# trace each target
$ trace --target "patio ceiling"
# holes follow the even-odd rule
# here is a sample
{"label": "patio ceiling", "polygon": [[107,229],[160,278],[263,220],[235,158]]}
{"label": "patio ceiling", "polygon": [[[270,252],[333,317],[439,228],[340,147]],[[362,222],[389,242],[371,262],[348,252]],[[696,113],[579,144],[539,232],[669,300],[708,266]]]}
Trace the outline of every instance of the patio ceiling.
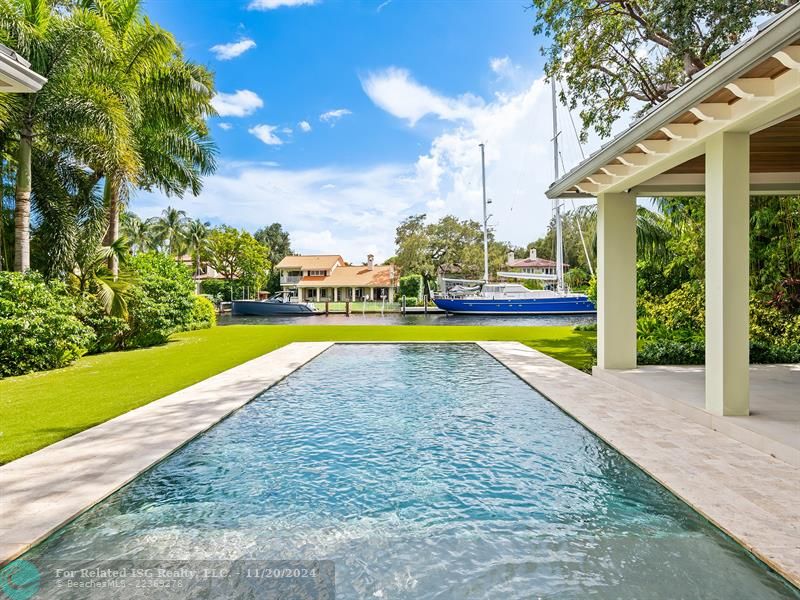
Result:
{"label": "patio ceiling", "polygon": [[751,134],[750,153],[751,193],[800,193],[800,35],[800,4],[765,24],[759,32],[730,51],[718,62],[701,72],[689,83],[678,89],[666,102],[653,108],[629,129],[615,138],[552,185],[546,195],[552,199],[632,191],[640,196],[697,194],[704,192],[706,140],[721,132],[745,132]]}

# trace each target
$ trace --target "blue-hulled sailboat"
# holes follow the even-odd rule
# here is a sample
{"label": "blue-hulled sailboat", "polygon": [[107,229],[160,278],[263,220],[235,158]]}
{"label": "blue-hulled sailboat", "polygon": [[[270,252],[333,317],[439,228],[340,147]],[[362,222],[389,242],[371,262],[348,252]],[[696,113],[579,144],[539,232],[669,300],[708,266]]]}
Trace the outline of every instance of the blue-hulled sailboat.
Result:
{"label": "blue-hulled sailboat", "polygon": [[[561,223],[561,200],[553,200],[554,206],[556,233],[556,273],[531,273],[499,272],[497,276],[507,279],[528,279],[544,281],[554,285],[554,289],[531,290],[519,283],[489,283],[488,260],[488,223],[485,172],[484,145],[480,143],[481,155],[483,198],[484,279],[480,281],[441,279],[441,292],[432,298],[437,307],[449,313],[476,315],[541,315],[564,314],[587,314],[596,313],[596,307],[586,294],[568,292],[564,283],[563,238]],[[556,109],[555,82],[553,78],[552,85],[555,180],[559,175],[558,130]]]}

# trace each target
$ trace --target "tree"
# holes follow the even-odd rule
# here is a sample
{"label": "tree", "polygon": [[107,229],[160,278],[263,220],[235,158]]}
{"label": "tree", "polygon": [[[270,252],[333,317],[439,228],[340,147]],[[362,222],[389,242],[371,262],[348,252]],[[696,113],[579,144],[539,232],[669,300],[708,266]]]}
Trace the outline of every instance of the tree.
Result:
{"label": "tree", "polygon": [[[142,11],[143,0],[82,0],[83,5],[101,15],[118,40],[107,69],[115,91],[123,103],[132,133],[130,151],[136,160],[125,162],[113,162],[97,172],[104,176],[104,197],[108,210],[108,228],[104,243],[110,246],[119,236],[119,213],[131,185],[149,188],[156,187],[167,193],[181,196],[189,188],[196,196],[201,188],[200,175],[212,172],[215,167],[214,157],[216,149],[208,136],[205,118],[214,113],[210,102],[214,92],[212,77],[206,70],[183,60],[181,50],[173,36],[144,17]],[[109,266],[116,272],[114,260]]]}
{"label": "tree", "polygon": [[121,233],[126,239],[134,256],[140,252],[149,252],[155,245],[153,241],[152,222],[141,220],[136,214],[129,212],[124,212],[121,218]]}
{"label": "tree", "polygon": [[547,75],[566,82],[569,96],[561,92],[561,102],[573,109],[580,107],[584,139],[592,128],[604,137],[609,135],[614,121],[629,109],[633,100],[644,110],[665,100],[669,94],[699,71],[719,58],[725,50],[739,41],[752,27],[757,18],[796,4],[797,0],[602,0],[531,0],[535,14],[534,33],[547,35],[551,45],[541,50],[547,61],[545,68]]}
{"label": "tree", "polygon": [[274,223],[266,227],[258,229],[253,236],[256,240],[268,248],[269,252],[269,259],[272,265],[276,265],[285,257],[292,253],[289,233],[285,231],[280,223]]}
{"label": "tree", "polygon": [[247,232],[241,232],[241,247],[240,254],[237,260],[237,265],[239,272],[239,278],[241,282],[246,288],[252,292],[256,292],[263,289],[268,280],[271,267],[268,249]]}
{"label": "tree", "polygon": [[[434,223],[426,223],[426,216],[422,214],[406,218],[396,229],[396,256],[391,260],[406,274],[421,274],[426,285],[426,293],[430,293],[431,281],[440,275],[478,279],[483,276],[483,232],[479,223],[471,220],[460,220],[453,216],[446,216]],[[490,273],[495,273],[505,262],[508,245],[495,241],[493,232],[489,231],[489,259]]]}
{"label": "tree", "polygon": [[162,216],[154,218],[150,220],[150,225],[152,230],[155,243],[159,246],[166,246],[167,253],[180,255],[185,247],[187,218],[185,211],[169,206],[162,211]]}
{"label": "tree", "polygon": [[189,222],[185,229],[185,237],[187,250],[193,258],[195,266],[195,275],[199,274],[201,261],[208,257],[210,249],[210,233],[209,228],[210,224],[207,222],[203,222],[198,219],[194,219]]}
{"label": "tree", "polygon": [[17,133],[15,189],[15,241],[14,266],[16,271],[27,271],[30,267],[30,226],[32,178],[32,156],[35,148],[54,148],[87,164],[107,165],[112,163],[125,164],[134,159],[124,151],[131,134],[122,104],[112,88],[101,67],[106,63],[114,44],[113,36],[106,23],[93,12],[76,6],[64,11],[62,4],[53,0],[0,0],[0,42],[14,49],[30,61],[32,69],[48,78],[47,83],[36,93],[4,96],[0,113],[4,125]]}
{"label": "tree", "polygon": [[232,227],[223,225],[212,230],[209,240],[210,249],[209,262],[216,271],[223,275],[224,279],[229,282],[235,279],[239,279],[241,283],[255,291],[260,290],[266,282],[270,266],[267,249],[246,231],[240,231]]}

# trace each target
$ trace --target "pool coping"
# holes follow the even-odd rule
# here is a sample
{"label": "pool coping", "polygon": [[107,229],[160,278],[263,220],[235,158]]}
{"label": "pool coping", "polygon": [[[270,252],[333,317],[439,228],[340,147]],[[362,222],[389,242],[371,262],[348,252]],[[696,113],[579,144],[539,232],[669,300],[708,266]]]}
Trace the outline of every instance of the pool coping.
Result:
{"label": "pool coping", "polygon": [[795,586],[800,588],[800,504],[796,500],[800,493],[800,469],[723,434],[703,426],[653,401],[617,388],[518,342],[477,342],[478,345],[551,402],[607,443]]}
{"label": "pool coping", "polygon": [[334,342],[295,342],[282,347],[43,448],[0,467],[0,566],[13,560],[180,448],[332,346]]}
{"label": "pool coping", "polygon": [[800,507],[793,507],[800,485],[800,470],[718,432],[705,428],[651,401],[625,392],[518,342],[440,341],[416,341],[372,342],[294,342],[16,460],[0,467],[0,566],[12,560],[138,476],[335,344],[476,344],[579,423],[598,436],[789,581],[800,588]]}

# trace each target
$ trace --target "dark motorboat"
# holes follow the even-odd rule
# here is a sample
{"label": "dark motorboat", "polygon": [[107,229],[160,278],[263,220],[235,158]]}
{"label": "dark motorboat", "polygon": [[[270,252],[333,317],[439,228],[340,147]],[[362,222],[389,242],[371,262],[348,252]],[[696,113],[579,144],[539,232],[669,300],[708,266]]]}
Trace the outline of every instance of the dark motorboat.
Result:
{"label": "dark motorboat", "polygon": [[288,315],[305,316],[316,314],[314,307],[310,304],[298,302],[291,302],[288,298],[282,297],[276,297],[265,300],[234,300],[232,303],[232,315],[237,316],[243,316],[247,315],[254,316]]}

